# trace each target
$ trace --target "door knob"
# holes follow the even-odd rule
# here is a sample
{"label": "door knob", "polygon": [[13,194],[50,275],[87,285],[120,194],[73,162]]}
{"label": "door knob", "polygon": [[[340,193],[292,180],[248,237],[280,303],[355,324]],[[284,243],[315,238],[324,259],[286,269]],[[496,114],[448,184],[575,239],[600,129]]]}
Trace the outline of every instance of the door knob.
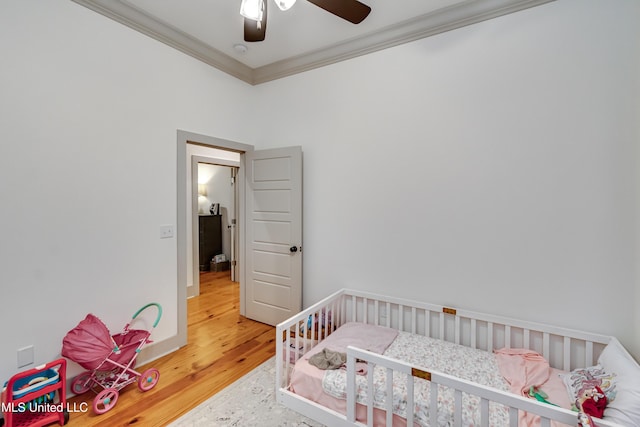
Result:
{"label": "door knob", "polygon": [[294,246],[290,247],[290,252],[293,253],[297,252],[298,251],[298,247],[297,246]]}

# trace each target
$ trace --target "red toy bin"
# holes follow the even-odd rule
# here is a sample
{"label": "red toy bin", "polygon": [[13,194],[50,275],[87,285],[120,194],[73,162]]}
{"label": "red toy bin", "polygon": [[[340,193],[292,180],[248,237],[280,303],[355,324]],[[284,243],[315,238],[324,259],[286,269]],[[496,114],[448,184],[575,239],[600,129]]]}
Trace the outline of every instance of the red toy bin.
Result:
{"label": "red toy bin", "polygon": [[29,370],[16,374],[5,384],[0,401],[2,412],[4,419],[0,421],[0,426],[13,427],[38,427],[58,423],[63,426],[68,422],[69,416],[66,399],[66,360],[61,358]]}

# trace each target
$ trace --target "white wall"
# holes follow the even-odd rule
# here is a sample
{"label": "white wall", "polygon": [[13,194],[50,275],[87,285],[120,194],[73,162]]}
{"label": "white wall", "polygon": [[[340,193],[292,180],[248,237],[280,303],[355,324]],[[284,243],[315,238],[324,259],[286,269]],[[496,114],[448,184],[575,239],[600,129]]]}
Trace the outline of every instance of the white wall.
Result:
{"label": "white wall", "polygon": [[[16,349],[34,343],[37,364],[58,356],[61,338],[90,311],[102,317],[110,328],[119,330],[137,308],[152,299],[163,304],[166,313],[154,337],[157,342],[176,333],[176,239],[159,239],[159,226],[176,223],[176,129],[267,147],[302,144],[304,153],[304,301],[306,305],[340,287],[348,286],[617,334],[629,348],[640,335],[638,264],[637,242],[639,105],[639,1],[564,0],[253,88],[68,0],[0,2],[0,130],[0,192],[3,235],[0,244],[0,322],[4,326],[0,351],[0,379],[16,372]],[[259,108],[257,132],[234,119],[252,114],[247,105]],[[274,115],[288,110],[292,116],[286,125]]]}
{"label": "white wall", "polygon": [[304,302],[305,306],[342,287],[364,289],[477,310],[493,312],[617,335],[638,355],[638,299],[636,214],[639,123],[640,1],[561,0],[549,4],[257,87],[264,111],[287,112],[287,126],[267,115],[261,118],[262,133],[255,146],[302,145],[304,153]]}
{"label": "white wall", "polygon": [[245,112],[253,88],[179,52],[67,0],[32,1],[8,0],[0,1],[0,131],[0,190],[2,229],[0,244],[0,322],[3,326],[0,349],[0,381],[17,372],[16,349],[34,344],[36,365],[59,356],[63,336],[91,311],[102,318],[110,329],[118,332],[138,308],[150,301],[158,301],[166,310],[153,339],[158,342],[177,333],[176,239],[159,239],[159,226],[176,223],[176,130],[183,129],[235,140],[252,140],[252,131],[235,120]]}

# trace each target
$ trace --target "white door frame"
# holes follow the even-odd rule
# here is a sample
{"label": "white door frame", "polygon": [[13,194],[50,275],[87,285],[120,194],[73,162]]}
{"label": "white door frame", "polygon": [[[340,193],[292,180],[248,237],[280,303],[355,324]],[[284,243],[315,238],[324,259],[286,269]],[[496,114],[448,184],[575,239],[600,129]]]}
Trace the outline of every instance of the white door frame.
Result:
{"label": "white door frame", "polygon": [[[199,231],[196,225],[198,221],[198,182],[198,164],[203,163],[234,168],[240,168],[240,163],[238,162],[203,156],[191,155],[191,209],[192,255],[193,284],[188,288],[187,298],[198,296],[200,284],[199,275],[199,257],[195,257],[199,252]],[[237,185],[234,185],[234,205],[238,204],[235,199],[239,197]],[[233,230],[234,234],[239,227],[236,226]],[[226,226],[221,232],[226,233]],[[238,236],[231,236],[233,238]],[[232,254],[231,258],[234,258]]]}
{"label": "white door frame", "polygon": [[[187,344],[187,277],[189,267],[187,257],[187,204],[191,202],[191,194],[187,194],[187,177],[188,173],[187,144],[195,144],[240,153],[240,173],[238,173],[238,199],[237,223],[241,225],[245,222],[244,203],[244,152],[249,151],[254,151],[254,146],[214,137],[178,130],[177,135],[177,203],[176,234],[177,256],[177,334],[164,342],[163,348],[168,352]],[[239,274],[240,292],[240,314],[245,315],[245,281],[243,268],[240,268]],[[239,264],[244,265],[244,253],[243,249],[244,233],[243,227],[239,226],[238,258]]]}

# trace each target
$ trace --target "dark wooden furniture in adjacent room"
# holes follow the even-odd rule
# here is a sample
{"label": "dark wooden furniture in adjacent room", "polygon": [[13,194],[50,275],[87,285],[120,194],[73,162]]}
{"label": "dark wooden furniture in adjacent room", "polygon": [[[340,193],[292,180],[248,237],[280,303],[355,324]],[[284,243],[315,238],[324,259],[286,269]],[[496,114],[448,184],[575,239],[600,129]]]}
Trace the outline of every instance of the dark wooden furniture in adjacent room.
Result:
{"label": "dark wooden furniture in adjacent room", "polygon": [[200,271],[210,271],[210,262],[215,255],[222,253],[222,238],[221,215],[199,215],[199,267]]}

